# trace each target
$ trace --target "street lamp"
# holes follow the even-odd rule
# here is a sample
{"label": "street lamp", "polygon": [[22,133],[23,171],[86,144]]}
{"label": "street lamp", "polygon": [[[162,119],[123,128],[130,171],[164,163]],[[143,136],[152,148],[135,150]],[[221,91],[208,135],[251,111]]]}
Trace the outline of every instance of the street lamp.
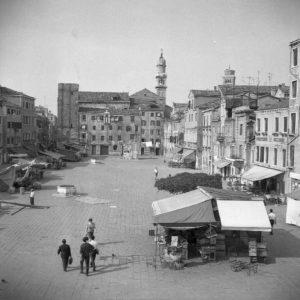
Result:
{"label": "street lamp", "polygon": [[105,113],[104,114],[104,123],[106,126],[106,140],[107,144],[109,144],[108,139],[108,128],[110,124],[110,114],[108,110],[106,109]]}

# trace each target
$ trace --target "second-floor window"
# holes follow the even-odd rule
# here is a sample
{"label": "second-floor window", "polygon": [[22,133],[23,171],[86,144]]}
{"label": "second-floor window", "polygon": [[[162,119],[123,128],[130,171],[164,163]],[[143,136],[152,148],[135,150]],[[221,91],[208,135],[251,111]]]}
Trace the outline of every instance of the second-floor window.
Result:
{"label": "second-floor window", "polygon": [[120,135],[118,135],[118,140],[121,141],[122,140],[122,136]]}
{"label": "second-floor window", "polygon": [[277,148],[274,148],[274,165],[277,165],[277,156],[278,152]]}
{"label": "second-floor window", "polygon": [[240,124],[239,135],[243,135],[243,124]]}
{"label": "second-floor window", "polygon": [[296,124],[296,113],[291,113],[291,133],[295,134]]}
{"label": "second-floor window", "polygon": [[266,118],[264,119],[265,125],[265,130],[263,131],[268,132],[268,118]]}
{"label": "second-floor window", "polygon": [[282,166],[285,167],[286,167],[286,149],[283,149],[282,152]]}
{"label": "second-floor window", "polygon": [[94,135],[92,135],[92,141],[96,141],[96,136]]}
{"label": "second-floor window", "polygon": [[261,147],[260,150],[260,162],[264,162],[264,147]]}
{"label": "second-floor window", "polygon": [[275,119],[275,132],[278,132],[279,130],[279,119],[277,116]]}
{"label": "second-floor window", "polygon": [[96,130],[96,126],[91,127],[94,129],[92,130]]}
{"label": "second-floor window", "polygon": [[293,58],[292,56],[292,58],[293,66],[297,66],[298,64],[298,48],[294,48],[292,51]]}
{"label": "second-floor window", "polygon": [[293,81],[292,82],[292,98],[296,98],[297,96],[297,80]]}
{"label": "second-floor window", "polygon": [[104,128],[104,125],[101,125],[101,129],[103,132]]}
{"label": "second-floor window", "polygon": [[85,123],[86,119],[86,115],[82,115],[82,121],[84,121]]}
{"label": "second-floor window", "polygon": [[135,117],[133,116],[131,116],[131,122],[134,122],[135,121]]}
{"label": "second-floor window", "polygon": [[283,128],[284,132],[287,132],[288,128],[288,118],[286,117],[284,117],[284,130]]}
{"label": "second-floor window", "polygon": [[269,147],[266,147],[265,153],[266,151],[265,155],[266,153],[266,163],[268,163],[269,157]]}
{"label": "second-floor window", "polygon": [[142,120],[142,126],[146,126],[146,121],[144,120]]}
{"label": "second-floor window", "polygon": [[290,147],[290,166],[293,167],[294,165],[294,153],[295,147],[296,146],[292,145]]}
{"label": "second-floor window", "polygon": [[104,141],[104,136],[101,136],[100,139],[102,141]]}
{"label": "second-floor window", "polygon": [[131,126],[126,126],[126,131],[129,132],[131,131]]}
{"label": "second-floor window", "polygon": [[260,119],[257,119],[257,131],[260,132]]}

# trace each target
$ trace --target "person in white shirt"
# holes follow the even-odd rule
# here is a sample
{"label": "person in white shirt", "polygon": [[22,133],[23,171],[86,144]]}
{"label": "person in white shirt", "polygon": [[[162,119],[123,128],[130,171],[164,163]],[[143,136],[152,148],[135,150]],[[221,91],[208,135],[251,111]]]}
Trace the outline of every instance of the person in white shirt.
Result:
{"label": "person in white shirt", "polygon": [[158,170],[156,166],[154,169],[155,177],[155,181],[157,179],[158,175]]}
{"label": "person in white shirt", "polygon": [[86,234],[89,239],[91,239],[91,238],[94,234],[95,228],[95,224],[92,219],[91,217],[88,221],[86,229]]}
{"label": "person in white shirt", "polygon": [[270,211],[268,215],[270,222],[271,226],[271,230],[270,234],[273,235],[273,227],[275,223],[276,225],[276,216],[272,209],[270,209]]}
{"label": "person in white shirt", "polygon": [[34,189],[31,189],[30,196],[30,204],[33,205],[34,205]]}
{"label": "person in white shirt", "polygon": [[89,239],[89,244],[93,246],[94,248],[93,252],[90,254],[91,262],[91,267],[93,267],[93,271],[96,271],[96,267],[95,263],[96,255],[99,254],[98,245],[99,244],[95,241],[95,237],[93,236],[92,235],[90,241]]}

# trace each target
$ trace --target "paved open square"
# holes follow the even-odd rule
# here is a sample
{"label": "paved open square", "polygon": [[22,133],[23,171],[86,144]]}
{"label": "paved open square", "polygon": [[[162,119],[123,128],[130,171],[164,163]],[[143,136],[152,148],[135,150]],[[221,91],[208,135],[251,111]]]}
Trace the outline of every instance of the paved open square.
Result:
{"label": "paved open square", "polygon": [[[158,167],[160,178],[187,170],[183,169],[171,169],[164,164],[162,158],[131,161],[113,157],[106,157],[93,164],[88,160],[77,163],[68,163],[67,167],[61,170],[50,170],[45,172],[42,190],[36,191],[35,204],[49,206],[49,209],[34,209],[26,208],[18,212],[20,207],[2,204],[0,222],[0,299],[34,300],[39,299],[47,300],[60,299],[68,300],[91,299],[285,299],[300,299],[300,231],[298,227],[285,225],[285,206],[273,207],[279,219],[273,235],[265,234],[264,238],[268,245],[269,260],[266,265],[259,265],[257,274],[248,276],[246,272],[232,272],[228,260],[206,264],[202,264],[196,260],[190,263],[182,270],[178,271],[151,266],[155,250],[155,244],[148,230],[153,229],[151,202],[171,195],[166,192],[158,192],[154,185],[154,166]],[[100,255],[96,261],[97,269],[87,277],[80,273],[79,260],[79,249],[87,222],[91,216],[96,224],[95,236],[100,245]],[[62,271],[61,260],[57,253],[57,249],[64,237],[71,248],[74,261],[67,273]],[[76,186],[78,196],[62,197],[57,195],[57,185],[72,184]],[[9,195],[1,192],[1,200],[29,204],[29,193]]]}

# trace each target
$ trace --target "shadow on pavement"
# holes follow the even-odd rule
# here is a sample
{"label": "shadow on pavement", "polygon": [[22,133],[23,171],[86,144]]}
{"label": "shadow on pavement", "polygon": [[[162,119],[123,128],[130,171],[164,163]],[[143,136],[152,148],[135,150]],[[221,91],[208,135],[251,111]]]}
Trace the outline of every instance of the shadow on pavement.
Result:
{"label": "shadow on pavement", "polygon": [[[118,271],[120,271],[130,268],[127,266],[121,267],[114,265],[106,265],[108,266],[102,266],[97,268],[99,269],[95,269],[97,270],[90,273],[89,272],[89,276],[93,276],[100,275],[107,273]],[[108,269],[109,268],[111,269]]]}
{"label": "shadow on pavement", "polygon": [[[110,241],[112,242],[100,243],[100,242],[97,244],[101,245],[105,245],[114,244],[124,243],[124,241]],[[105,257],[103,258],[106,258],[111,257],[109,256]]]}
{"label": "shadow on pavement", "polygon": [[264,236],[264,240],[267,244],[268,254],[268,262],[271,261],[275,259],[275,258],[286,257],[300,257],[300,240],[295,236],[291,234],[287,231],[283,229],[274,229],[274,234],[272,235],[266,235]]}
{"label": "shadow on pavement", "polygon": [[[2,204],[0,210],[0,217],[4,215],[10,214],[16,210],[16,208],[8,204],[6,205]],[[0,229],[1,231],[1,227]]]}

